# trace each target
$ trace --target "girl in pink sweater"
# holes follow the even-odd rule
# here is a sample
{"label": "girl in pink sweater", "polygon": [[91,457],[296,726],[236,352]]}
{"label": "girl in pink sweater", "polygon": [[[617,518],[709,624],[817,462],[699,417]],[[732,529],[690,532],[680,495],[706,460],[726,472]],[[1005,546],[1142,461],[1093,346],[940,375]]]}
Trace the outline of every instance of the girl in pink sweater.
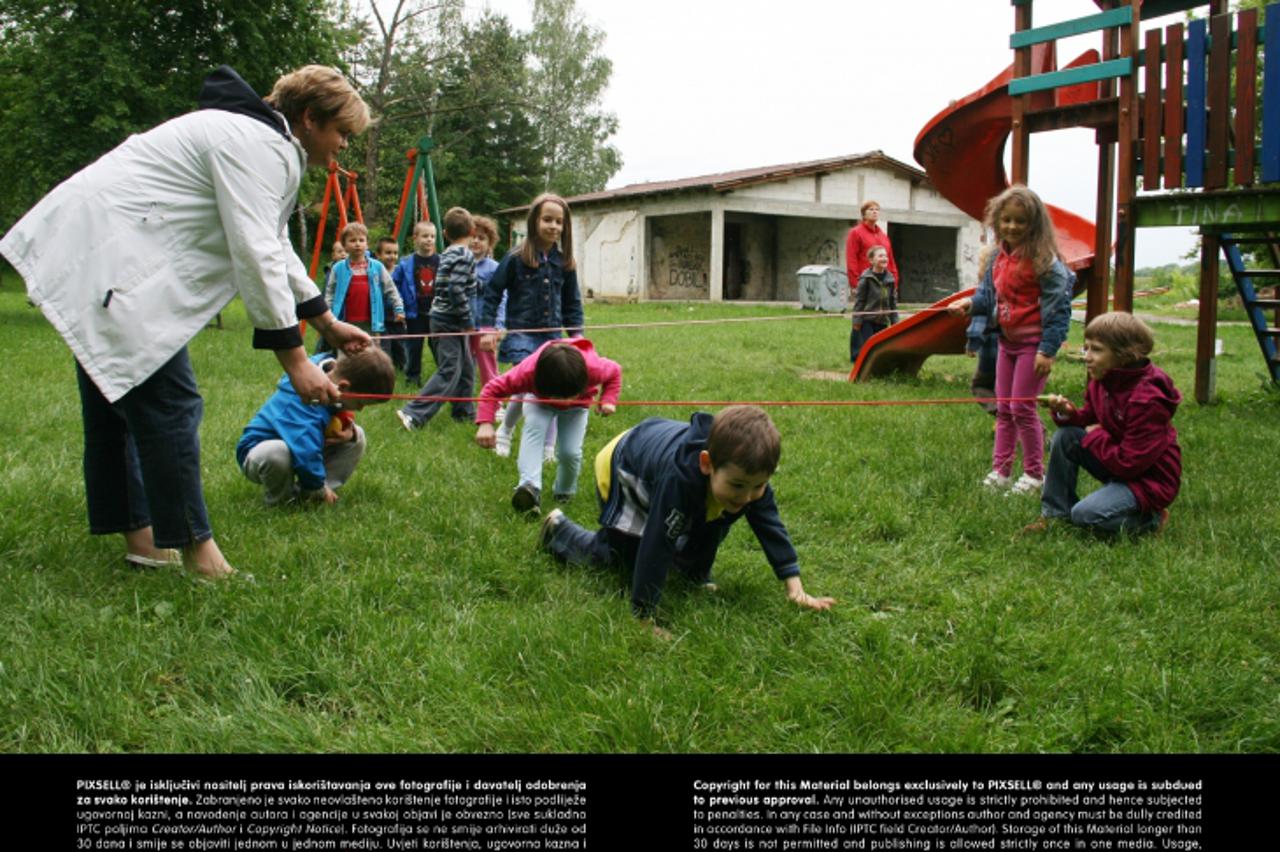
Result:
{"label": "girl in pink sweater", "polygon": [[621,386],[621,370],[618,364],[597,354],[592,343],[583,337],[549,341],[509,371],[487,382],[482,391],[476,417],[479,426],[475,440],[482,447],[493,448],[496,440],[494,420],[500,400],[519,394],[534,393],[539,399],[525,405],[524,415],[526,420],[517,461],[519,482],[512,498],[512,505],[518,512],[537,512],[540,507],[544,438],[553,421],[557,424],[556,453],[558,464],[553,494],[558,502],[568,502],[576,492],[589,407],[598,400],[598,411],[605,416],[615,413]]}

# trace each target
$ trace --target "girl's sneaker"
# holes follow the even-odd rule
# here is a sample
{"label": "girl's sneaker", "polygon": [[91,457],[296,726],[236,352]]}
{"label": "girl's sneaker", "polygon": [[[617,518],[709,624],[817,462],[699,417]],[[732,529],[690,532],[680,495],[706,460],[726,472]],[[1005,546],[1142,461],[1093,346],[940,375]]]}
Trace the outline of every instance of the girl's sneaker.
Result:
{"label": "girl's sneaker", "polygon": [[1007,495],[1039,494],[1043,485],[1043,479],[1036,478],[1024,473],[1019,478],[1010,488]]}
{"label": "girl's sneaker", "polygon": [[981,483],[982,488],[992,491],[1001,491],[1009,488],[1012,481],[1010,476],[1002,475],[995,470],[991,470]]}
{"label": "girl's sneaker", "polygon": [[510,456],[512,439],[511,434],[501,429],[496,431],[495,440],[495,453],[500,457],[506,458]]}

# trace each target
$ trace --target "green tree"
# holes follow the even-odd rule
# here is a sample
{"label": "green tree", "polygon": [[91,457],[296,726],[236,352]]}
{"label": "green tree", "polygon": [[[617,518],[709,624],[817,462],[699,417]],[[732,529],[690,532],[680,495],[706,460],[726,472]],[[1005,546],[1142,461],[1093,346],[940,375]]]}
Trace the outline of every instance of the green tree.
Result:
{"label": "green tree", "polygon": [[606,34],[586,22],[573,0],[534,0],[533,25],[530,37],[530,50],[533,63],[528,92],[529,107],[536,120],[544,161],[541,179],[544,188],[569,196],[603,189],[609,178],[622,167],[621,153],[608,142],[619,126],[615,115],[603,110],[602,98],[612,72],[612,62],[600,52]]}
{"label": "green tree", "polygon": [[464,52],[462,12],[463,0],[399,0],[379,2],[369,2],[369,18],[355,22],[353,40],[344,55],[360,90],[376,120],[363,137],[355,142],[345,165],[361,164],[362,200],[368,224],[390,226],[401,189],[406,163],[404,152],[415,145],[418,138],[432,132],[442,85],[443,66]]}
{"label": "green tree", "polygon": [[202,78],[220,63],[230,64],[263,95],[282,72],[313,62],[336,64],[341,40],[333,19],[338,10],[330,0],[193,0],[165,5],[129,0],[7,0],[0,14],[0,144],[0,172],[6,175],[6,192],[0,195],[0,231],[5,230],[49,189],[122,141],[125,137],[195,108]]}
{"label": "green tree", "polygon": [[539,137],[522,96],[528,84],[527,45],[504,16],[488,14],[466,29],[464,40],[467,50],[445,66],[440,99],[433,130],[437,147],[432,157],[442,204],[463,206],[472,211],[487,214],[528,202],[539,190],[543,161]]}

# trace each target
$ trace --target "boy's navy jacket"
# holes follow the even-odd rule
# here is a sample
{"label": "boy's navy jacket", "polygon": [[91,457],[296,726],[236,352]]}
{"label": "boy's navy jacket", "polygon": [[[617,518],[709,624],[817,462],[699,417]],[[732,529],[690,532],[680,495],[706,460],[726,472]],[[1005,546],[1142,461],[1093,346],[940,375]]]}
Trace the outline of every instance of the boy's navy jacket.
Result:
{"label": "boy's navy jacket", "polygon": [[[237,463],[242,469],[246,457],[252,448],[266,440],[283,440],[291,452],[294,469],[302,489],[308,491],[318,491],[324,487],[326,470],[323,455],[326,429],[336,410],[326,406],[305,404],[298,396],[285,373],[279,381],[275,392],[259,410],[245,428],[236,448]],[[311,361],[324,369],[327,362],[334,361],[332,354],[321,354],[310,357]]]}
{"label": "boy's navy jacket", "polygon": [[[711,414],[696,412],[687,423],[661,418],[647,418],[628,432],[613,453],[610,494],[600,516],[600,525],[641,537],[634,567],[632,606],[638,613],[650,614],[657,603],[670,568],[676,564],[696,575],[709,576],[719,546],[734,522],[745,515],[778,579],[800,575],[797,555],[778,512],[771,486],[766,485],[763,496],[735,514],[725,512],[710,522],[706,519],[709,479],[699,468],[699,454],[705,447],[713,419]],[[642,529],[635,529],[633,498],[647,508]]]}
{"label": "boy's navy jacket", "polygon": [[[485,286],[480,321],[481,328],[494,328],[496,315],[504,293],[508,297],[505,322],[508,332],[538,328],[568,328],[571,336],[580,336],[583,323],[583,311],[576,270],[564,270],[562,254],[554,246],[538,267],[530,267],[522,262],[518,249],[509,252]],[[558,332],[544,333],[530,340],[522,340],[523,335],[510,334],[503,340],[499,355],[503,361],[517,363],[548,339],[562,336]]]}

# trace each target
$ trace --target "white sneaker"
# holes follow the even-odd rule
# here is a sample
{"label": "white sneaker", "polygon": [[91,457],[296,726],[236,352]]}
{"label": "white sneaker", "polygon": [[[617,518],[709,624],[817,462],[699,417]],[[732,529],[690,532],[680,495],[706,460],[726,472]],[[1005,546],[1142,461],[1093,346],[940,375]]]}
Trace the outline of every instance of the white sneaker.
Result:
{"label": "white sneaker", "polygon": [[1039,494],[1043,485],[1043,479],[1038,479],[1024,473],[1019,478],[1012,486],[1009,490],[1006,495]]}
{"label": "white sneaker", "polygon": [[412,432],[416,430],[416,425],[412,419],[401,409],[397,409],[396,413],[403,426],[407,431]]}
{"label": "white sneaker", "polygon": [[992,491],[1001,491],[1009,488],[1012,482],[1011,477],[999,474],[998,471],[992,470],[987,475],[981,483],[982,488]]}
{"label": "white sneaker", "polygon": [[495,446],[494,450],[497,456],[505,458],[510,456],[511,450],[512,436],[508,433],[502,430],[498,430],[495,437]]}

